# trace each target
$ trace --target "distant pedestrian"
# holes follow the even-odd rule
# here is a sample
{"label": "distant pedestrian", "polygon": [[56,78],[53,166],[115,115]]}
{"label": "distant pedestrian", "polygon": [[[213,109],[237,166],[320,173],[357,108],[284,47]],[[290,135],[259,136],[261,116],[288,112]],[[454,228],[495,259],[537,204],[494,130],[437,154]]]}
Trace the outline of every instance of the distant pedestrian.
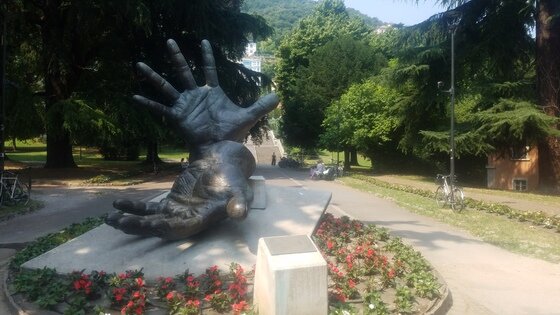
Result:
{"label": "distant pedestrian", "polygon": [[274,166],[276,165],[276,156],[274,151],[272,155],[272,160],[271,165]]}

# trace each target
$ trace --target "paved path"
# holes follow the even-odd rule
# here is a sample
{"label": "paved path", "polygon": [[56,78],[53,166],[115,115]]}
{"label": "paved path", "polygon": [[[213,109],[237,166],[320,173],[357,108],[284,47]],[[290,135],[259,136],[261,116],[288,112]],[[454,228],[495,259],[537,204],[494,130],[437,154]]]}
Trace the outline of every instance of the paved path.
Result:
{"label": "paved path", "polygon": [[[455,228],[401,209],[392,202],[350,188],[336,182],[307,180],[307,171],[298,171],[264,166],[257,169],[256,175],[265,176],[268,184],[275,185],[328,190],[334,193],[329,211],[343,214],[390,229],[393,234],[400,236],[426,257],[445,279],[453,297],[453,305],[448,314],[468,315],[505,314],[560,314],[560,265],[520,256],[487,244],[472,236]],[[115,197],[125,195],[130,198],[147,199],[170,187],[171,182],[154,184],[145,184],[123,188],[66,188],[42,189],[41,199],[45,199],[46,207],[40,211],[0,223],[0,262],[13,254],[13,250],[2,246],[16,247],[14,243],[26,242],[86,217],[98,215],[110,210],[110,204]],[[2,296],[0,300],[0,314],[16,314],[7,312]]]}

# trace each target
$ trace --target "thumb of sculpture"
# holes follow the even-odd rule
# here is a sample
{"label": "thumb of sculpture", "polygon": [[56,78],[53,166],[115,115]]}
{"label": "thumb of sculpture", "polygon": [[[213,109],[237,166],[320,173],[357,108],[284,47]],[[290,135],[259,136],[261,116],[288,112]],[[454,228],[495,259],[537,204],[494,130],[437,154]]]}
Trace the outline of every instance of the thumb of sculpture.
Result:
{"label": "thumb of sculpture", "polygon": [[243,202],[236,198],[233,198],[228,201],[226,208],[226,211],[229,217],[235,219],[241,220],[246,218],[248,213],[247,204],[246,202]]}

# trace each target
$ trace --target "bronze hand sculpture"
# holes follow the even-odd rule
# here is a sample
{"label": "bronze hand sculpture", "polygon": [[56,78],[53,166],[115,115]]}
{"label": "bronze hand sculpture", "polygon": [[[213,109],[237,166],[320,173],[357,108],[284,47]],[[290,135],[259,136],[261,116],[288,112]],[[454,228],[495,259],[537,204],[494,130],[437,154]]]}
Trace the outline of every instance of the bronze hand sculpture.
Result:
{"label": "bronze hand sculpture", "polygon": [[229,99],[219,85],[212,49],[208,41],[202,40],[202,48],[206,85],[198,87],[186,61],[174,40],[168,40],[167,45],[182,92],[177,91],[172,85],[142,62],[137,64],[138,69],[170,104],[165,105],[138,95],[133,97],[136,103],[162,114],[173,123],[179,134],[183,136],[191,149],[189,166],[176,180],[168,196],[158,203],[151,202],[147,203],[125,200],[116,200],[113,205],[120,210],[112,213],[106,218],[106,223],[129,234],[155,236],[170,240],[186,238],[210,227],[215,223],[228,217],[238,219],[246,218],[253,194],[247,182],[255,168],[255,161],[249,150],[241,143],[251,127],[261,118],[277,106],[279,100],[276,95],[270,94],[262,98],[248,108],[239,107]]}

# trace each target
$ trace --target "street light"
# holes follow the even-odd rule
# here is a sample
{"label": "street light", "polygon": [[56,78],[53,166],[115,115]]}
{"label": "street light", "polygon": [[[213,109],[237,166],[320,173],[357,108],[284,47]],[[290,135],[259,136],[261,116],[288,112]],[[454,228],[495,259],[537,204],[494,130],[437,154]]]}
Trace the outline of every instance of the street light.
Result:
{"label": "street light", "polygon": [[2,9],[0,13],[1,20],[0,41],[0,171],[4,171],[5,161],[4,136],[5,106],[6,98],[5,72],[6,68],[6,50],[7,42],[6,44],[7,30],[7,12],[5,4],[0,7]]}
{"label": "street light", "polygon": [[[455,163],[455,138],[454,140],[455,126],[454,112],[455,110],[455,34],[461,20],[462,15],[460,11],[450,10],[444,14],[448,22],[448,25],[451,36],[451,78],[450,89],[444,92],[450,93],[450,164],[450,179],[451,201],[455,203],[454,192]],[[442,88],[444,84],[441,81],[437,83],[439,88]]]}

